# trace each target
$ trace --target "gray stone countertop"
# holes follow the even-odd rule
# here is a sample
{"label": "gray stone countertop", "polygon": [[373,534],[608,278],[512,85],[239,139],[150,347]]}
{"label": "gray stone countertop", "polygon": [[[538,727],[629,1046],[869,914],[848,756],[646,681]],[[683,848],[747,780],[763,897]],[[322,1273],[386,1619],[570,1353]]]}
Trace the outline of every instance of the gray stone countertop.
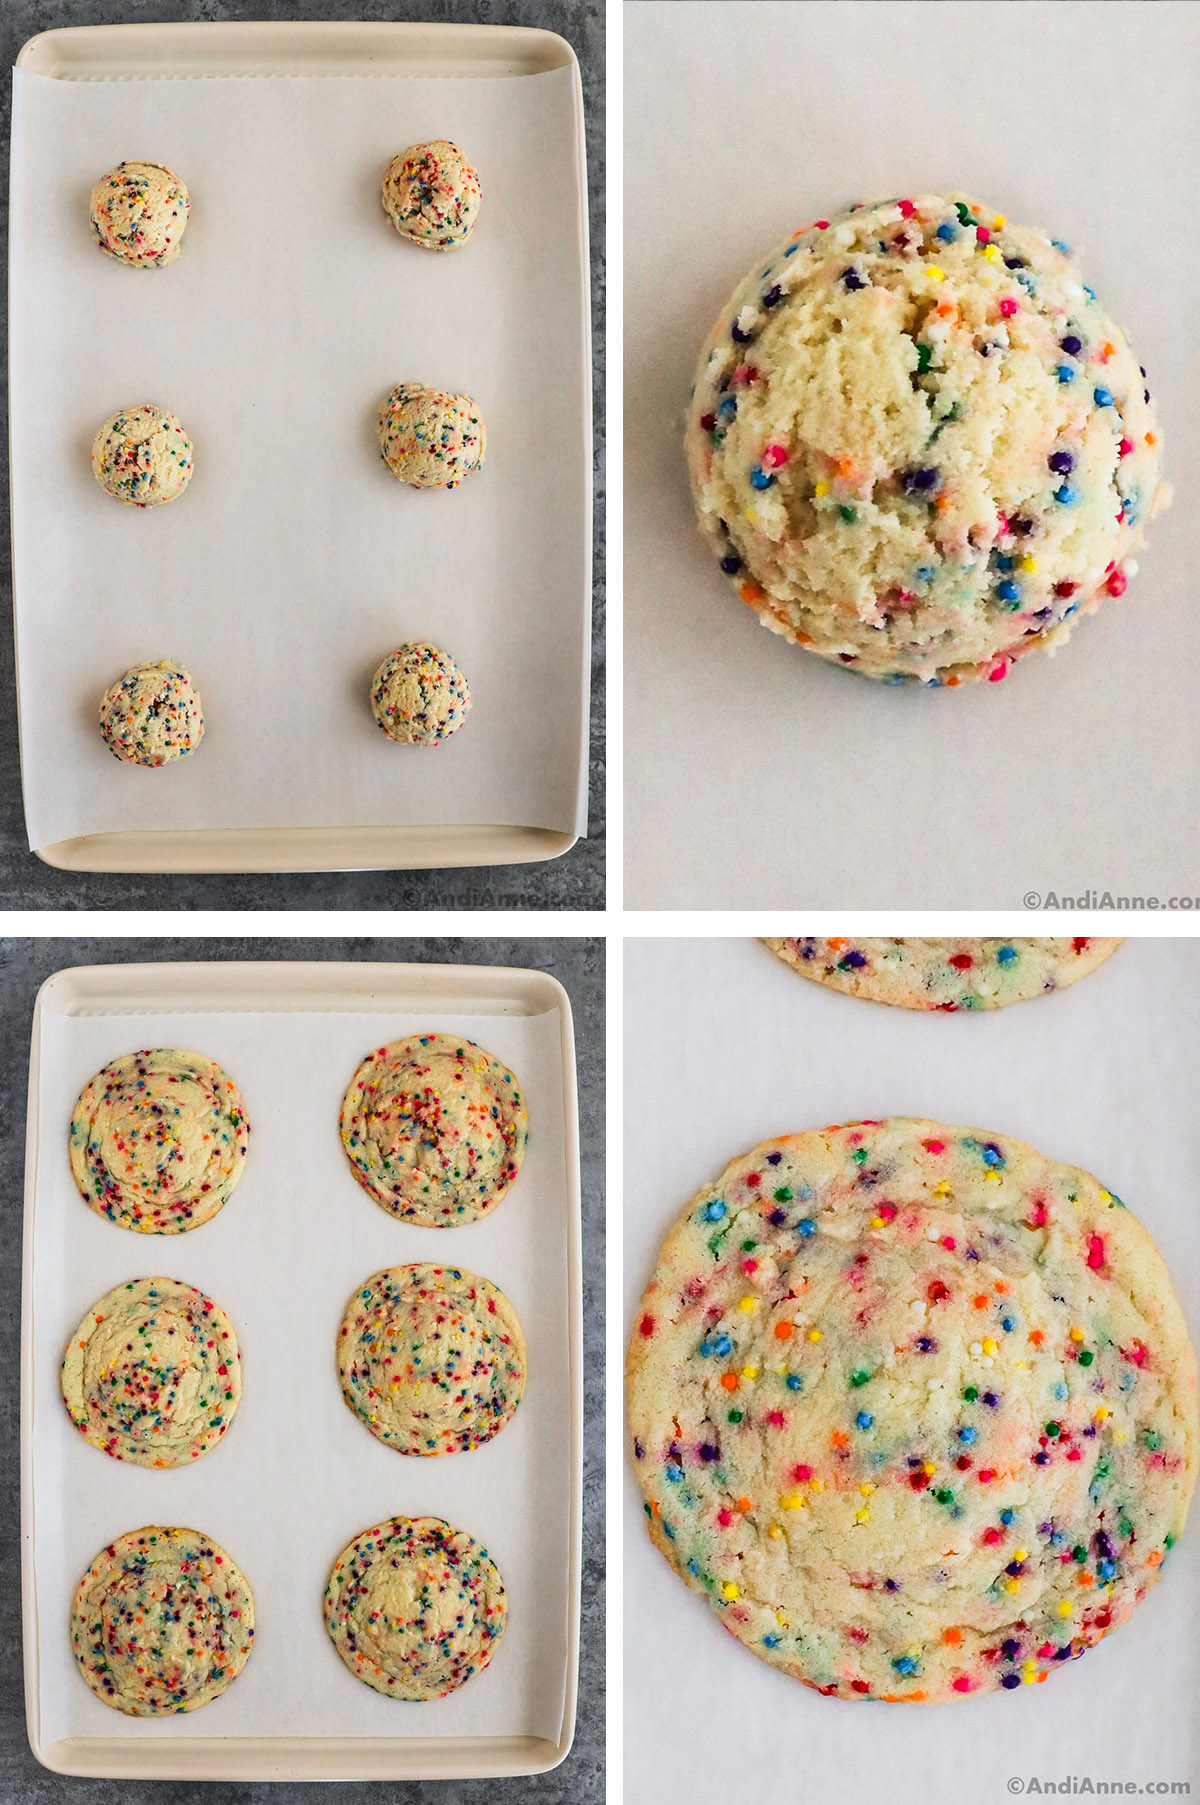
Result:
{"label": "gray stone countertop", "polygon": [[[601,1805],[604,1795],[604,1203],[604,942],[599,938],[457,939],[244,939],[0,939],[0,1106],[9,1129],[0,1142],[0,1420],[0,1805],[251,1805],[383,1805],[387,1800],[443,1805]],[[66,1778],[38,1765],[27,1743],[23,1692],[19,1510],[19,1364],[24,1136],[29,1044],[34,999],[43,980],[63,967],[86,964],[200,959],[341,960],[444,962],[522,966],[544,970],[562,981],[571,1000],[576,1036],[583,1219],[585,1444],[581,1654],[577,1728],[573,1749],[559,1768],[540,1776],[494,1780],[393,1783],[190,1783]]]}
{"label": "gray stone countertop", "polygon": [[[399,5],[383,0],[162,0],[4,0],[0,7],[0,211],[4,240],[0,254],[7,263],[8,162],[11,85],[7,72],[25,40],[47,29],[97,24],[235,20],[405,20],[535,26],[554,31],[571,42],[580,63],[585,106],[591,242],[595,504],[589,834],[560,859],[540,863],[431,871],[172,876],[70,873],[49,867],[28,851],[21,798],[13,654],[7,433],[0,480],[0,908],[63,909],[334,909],[443,908],[596,909],[604,907],[605,807],[604,782],[604,9],[603,0],[411,0]],[[0,374],[7,414],[7,360]]]}

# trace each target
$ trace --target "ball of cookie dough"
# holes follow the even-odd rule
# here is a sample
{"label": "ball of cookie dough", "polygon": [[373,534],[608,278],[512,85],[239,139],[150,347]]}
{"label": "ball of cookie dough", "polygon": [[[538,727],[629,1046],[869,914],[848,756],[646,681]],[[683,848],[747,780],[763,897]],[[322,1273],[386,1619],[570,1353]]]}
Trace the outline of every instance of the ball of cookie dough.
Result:
{"label": "ball of cookie dough", "polygon": [[200,698],[186,669],[174,660],[145,661],[133,667],[105,693],[100,706],[100,732],[107,746],[120,761],[156,768],[188,755],[199,745],[205,730]]}
{"label": "ball of cookie dough", "polygon": [[93,472],[100,486],[123,503],[143,508],[171,501],[185,490],[193,471],[193,448],[178,418],[169,411],[146,402],[118,411],[100,427],[93,442],[91,457]]}
{"label": "ball of cookie dough", "polygon": [[108,171],[91,191],[89,220],[98,245],[109,256],[138,268],[158,268],[177,260],[189,212],[188,190],[182,181],[165,167],[149,162],[127,161]]}
{"label": "ball of cookie dough", "polygon": [[445,652],[427,643],[403,645],[383,660],[372,678],[370,693],[372,708],[378,725],[389,738],[401,744],[436,745],[461,727],[472,705],[467,680],[455,661]]}
{"label": "ball of cookie dough", "polygon": [[474,400],[465,395],[444,393],[417,383],[401,383],[392,389],[381,405],[378,427],[382,458],[398,479],[415,487],[454,487],[484,463],[487,432]]}
{"label": "ball of cookie dough", "polygon": [[465,243],[474,226],[480,205],[481,191],[478,175],[455,144],[447,140],[436,140],[410,147],[392,161],[383,180],[382,206],[399,233],[425,248],[443,252]]}
{"label": "ball of cookie dough", "polygon": [[1067,245],[1004,219],[971,197],[922,195],[855,207],[795,232],[749,272],[724,310],[702,355],[688,418],[686,452],[699,520],[723,571],[767,628],[831,661],[884,681],[951,686],[971,677],[999,680],[1025,653],[1064,642],[1077,618],[1124,591],[1146,523],[1170,498],[1160,483],[1160,437],[1145,377],[1123,333],[1084,283]]}

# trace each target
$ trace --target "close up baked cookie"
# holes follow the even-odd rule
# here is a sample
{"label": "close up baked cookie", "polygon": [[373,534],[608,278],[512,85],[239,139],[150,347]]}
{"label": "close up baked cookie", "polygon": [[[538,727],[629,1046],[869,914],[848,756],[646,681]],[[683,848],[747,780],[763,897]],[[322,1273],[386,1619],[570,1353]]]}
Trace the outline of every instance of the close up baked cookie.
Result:
{"label": "close up baked cookie", "polygon": [[87,1685],[104,1703],[129,1716],[160,1716],[194,1711],[218,1697],[242,1671],[254,1641],[254,1604],[248,1583],[235,1562],[218,1544],[191,1528],[150,1526],[124,1534],[97,1555],[76,1590],[69,1631],[75,1660]]}
{"label": "close up baked cookie", "polygon": [[197,1227],[222,1209],[243,1171],[251,1129],[235,1082],[218,1064],[200,1054],[176,1049],[151,1049],[128,1054],[109,1063],[87,1082],[75,1107],[68,1136],[71,1165],[78,1191],[93,1210],[121,1226],[141,1232],[175,1234]]}
{"label": "close up baked cookie", "polygon": [[103,490],[125,504],[145,508],[176,500],[188,485],[193,472],[193,447],[178,418],[170,411],[146,402],[122,409],[108,419],[96,433],[91,452],[92,471]]}
{"label": "close up baked cookie", "polygon": [[886,682],[955,685],[967,678],[1003,679],[1017,657],[1064,642],[1077,618],[1124,591],[1146,523],[1169,499],[1160,482],[1160,441],[1145,375],[1121,330],[1085,285],[1067,245],[1009,221],[970,197],[954,194],[865,203],[796,230],[754,267],[736,289],[703,350],[689,411],[685,448],[700,524],[723,570],[766,627],[829,660]]}
{"label": "close up baked cookie", "polygon": [[460,1687],[489,1663],[506,1625],[506,1597],[499,1571],[488,1553],[473,1537],[436,1517],[396,1517],[361,1533],[338,1555],[323,1598],[325,1625],[339,1655],[354,1677],[389,1697],[416,1702],[442,1697]]}
{"label": "close up baked cookie", "polygon": [[410,1036],[377,1049],[362,1061],[344,1096],[339,1125],[343,1143],[359,1183],[388,1212],[421,1226],[446,1227],[472,1221],[494,1209],[513,1183],[524,1157],[528,1126],[518,1079],[499,1060],[471,1041],[441,1033]]}
{"label": "close up baked cookie", "polygon": [[384,210],[399,233],[424,248],[447,252],[465,243],[474,226],[482,197],[478,175],[459,148],[449,140],[435,140],[412,146],[392,160],[383,180],[382,199]]}
{"label": "close up baked cookie", "polygon": [[1063,988],[1102,965],[1121,943],[1120,937],[1061,937],[987,938],[859,938],[837,937],[764,938],[764,944],[799,974],[851,995],[910,1009],[953,1011],[997,1008]]}
{"label": "close up baked cookie", "polygon": [[413,1264],[376,1272],[351,1298],[338,1336],[338,1369],[346,1402],[374,1436],[405,1455],[436,1456],[473,1450],[495,1436],[513,1417],[523,1392],[526,1370],[524,1337],[509,1298],[487,1280],[460,1269],[429,1264]]}
{"label": "close up baked cookie", "polygon": [[190,208],[187,187],[174,173],[159,164],[126,160],[107,172],[92,190],[90,198],[90,225],[99,248],[112,258],[138,268],[162,268],[178,258]]}
{"label": "close up baked cookie", "polygon": [[1143,1225],[1095,1179],[1008,1137],[897,1117],[774,1139],[738,1159],[696,1196],[666,1237],[636,1317],[627,1363],[629,1424],[651,1537],[683,1579],[758,1658],[829,1696],[933,1703],[1040,1681],[1125,1621],[1151,1585],[1184,1526],[1198,1465],[1197,1366],[1165,1266]]}
{"label": "close up baked cookie", "polygon": [[197,1289],[173,1278],[134,1279],[112,1289],[93,1306],[69,1342],[61,1367],[61,1391],[70,1416],[86,1439],[112,1457],[141,1466],[165,1468],[189,1465],[214,1446],[227,1429],[241,1397],[241,1367],[236,1335],[223,1309]]}

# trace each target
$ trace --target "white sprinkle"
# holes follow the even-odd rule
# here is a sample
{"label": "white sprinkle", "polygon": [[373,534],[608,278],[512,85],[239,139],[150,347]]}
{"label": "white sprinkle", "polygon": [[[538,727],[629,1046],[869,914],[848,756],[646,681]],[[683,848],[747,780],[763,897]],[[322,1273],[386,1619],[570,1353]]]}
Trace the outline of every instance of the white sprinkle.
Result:
{"label": "white sprinkle", "polygon": [[1139,567],[1138,562],[1132,558],[1124,561],[1122,568],[1127,577],[1131,577],[1137,574]]}

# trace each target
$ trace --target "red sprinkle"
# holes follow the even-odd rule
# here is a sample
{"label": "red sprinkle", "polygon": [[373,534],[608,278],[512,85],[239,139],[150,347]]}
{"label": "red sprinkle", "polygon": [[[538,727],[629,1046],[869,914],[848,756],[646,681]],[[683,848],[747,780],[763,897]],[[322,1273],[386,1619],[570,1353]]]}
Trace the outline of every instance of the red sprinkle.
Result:
{"label": "red sprinkle", "polygon": [[1111,596],[1116,597],[1124,593],[1127,585],[1127,580],[1122,570],[1116,569],[1110,576],[1106,584],[1107,593]]}
{"label": "red sprinkle", "polygon": [[655,1318],[651,1315],[646,1313],[641,1320],[640,1325],[640,1331],[643,1337],[648,1338],[653,1334],[655,1327]]}

